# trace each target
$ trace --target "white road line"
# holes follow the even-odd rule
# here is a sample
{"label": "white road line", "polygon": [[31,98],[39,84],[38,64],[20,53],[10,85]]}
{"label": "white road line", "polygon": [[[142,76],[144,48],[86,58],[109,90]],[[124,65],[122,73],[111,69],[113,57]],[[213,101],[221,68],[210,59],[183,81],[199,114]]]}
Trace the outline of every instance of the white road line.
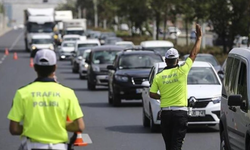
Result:
{"label": "white road line", "polygon": [[92,144],[93,143],[89,135],[87,134],[82,134],[82,138],[85,143]]}
{"label": "white road line", "polygon": [[[23,34],[23,31],[16,39],[9,49],[10,52],[14,47],[15,47],[17,43],[20,39]],[[2,55],[4,56],[1,58],[0,64],[2,64],[6,57],[6,55]]]}

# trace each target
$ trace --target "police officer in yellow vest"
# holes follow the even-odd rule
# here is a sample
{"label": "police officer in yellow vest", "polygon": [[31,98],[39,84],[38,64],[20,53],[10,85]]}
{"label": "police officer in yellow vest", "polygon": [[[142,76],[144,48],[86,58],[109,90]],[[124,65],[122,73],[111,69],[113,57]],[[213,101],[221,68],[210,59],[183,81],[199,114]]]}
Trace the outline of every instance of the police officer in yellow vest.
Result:
{"label": "police officer in yellow vest", "polygon": [[[13,102],[12,107],[8,115],[8,119],[10,120],[9,130],[12,135],[21,135],[22,139],[20,150],[45,149],[67,150],[68,135],[67,131],[72,132],[82,132],[85,127],[83,119],[83,114],[81,109],[77,98],[73,90],[58,83],[53,79],[54,73],[56,69],[56,56],[54,51],[46,49],[38,51],[34,59],[34,68],[37,73],[37,79],[33,82],[17,90]],[[73,121],[66,121],[67,116]]]}
{"label": "police officer in yellow vest", "polygon": [[[187,107],[188,103],[187,96],[187,77],[190,70],[198,52],[200,51],[201,40],[202,34],[200,25],[196,25],[196,41],[194,46],[190,53],[190,55],[182,66],[178,66],[179,53],[176,49],[172,48],[167,51],[165,55],[165,61],[167,65],[164,70],[156,75],[151,86],[150,91],[150,97],[156,99],[160,99],[161,115],[161,130],[164,141],[165,142],[166,150],[181,150],[182,146],[186,133],[188,120]],[[157,93],[159,90],[160,94]]]}

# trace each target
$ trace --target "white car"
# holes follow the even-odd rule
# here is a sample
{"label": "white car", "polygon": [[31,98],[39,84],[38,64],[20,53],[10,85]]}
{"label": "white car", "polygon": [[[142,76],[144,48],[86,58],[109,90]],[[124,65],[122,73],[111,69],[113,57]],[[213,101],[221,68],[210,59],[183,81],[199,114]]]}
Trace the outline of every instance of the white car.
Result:
{"label": "white car", "polygon": [[174,47],[174,44],[173,43],[169,41],[157,40],[154,40],[150,41],[144,41],[140,43],[140,46],[145,49],[151,49],[157,52],[161,55],[162,55],[163,59],[165,59],[165,54],[168,49],[169,51],[169,49]]}
{"label": "white car", "polygon": [[73,41],[65,41],[61,44],[62,45],[58,47],[59,56],[59,60],[68,59],[70,59],[72,57],[72,53],[74,50],[75,46],[75,42]]}
{"label": "white car", "polygon": [[52,34],[41,34],[40,33],[32,35],[31,44],[29,44],[29,48],[30,50],[41,49],[49,49],[54,50],[54,40],[51,35]]}
{"label": "white car", "polygon": [[98,39],[89,39],[85,40],[80,40],[76,41],[75,47],[75,51],[77,52],[78,48],[87,47],[91,47],[100,46],[101,45]]}
{"label": "white car", "polygon": [[127,47],[125,48],[133,48],[134,47],[134,43],[131,41],[118,41],[120,42],[116,42],[115,45]]}
{"label": "white car", "polygon": [[86,58],[88,57],[90,52],[91,52],[91,49],[86,50],[84,51],[82,56],[80,57],[81,61],[79,64],[79,78],[81,79],[85,79],[87,75],[88,64],[85,62]]}
{"label": "white car", "polygon": [[68,34],[70,35],[64,35],[62,41],[62,42],[65,41],[76,41],[81,40],[81,36],[79,35],[72,35]]}
{"label": "white car", "polygon": [[[220,105],[222,89],[222,84],[218,75],[213,67],[210,63],[204,62],[195,61],[188,75],[188,98],[194,97],[197,101],[195,105],[192,109],[193,110],[188,112],[190,115],[188,123],[190,125],[209,125],[213,126],[219,123],[220,111]],[[161,63],[157,63],[153,66],[149,75],[149,81],[144,81],[142,84],[144,87],[142,91],[143,113],[143,127],[150,127],[152,131],[156,131],[160,123],[160,119],[159,115],[160,111],[160,101],[153,99],[149,97],[150,85],[151,85],[156,74],[163,70],[166,64],[162,62]],[[185,62],[184,61],[180,61],[179,65]]]}

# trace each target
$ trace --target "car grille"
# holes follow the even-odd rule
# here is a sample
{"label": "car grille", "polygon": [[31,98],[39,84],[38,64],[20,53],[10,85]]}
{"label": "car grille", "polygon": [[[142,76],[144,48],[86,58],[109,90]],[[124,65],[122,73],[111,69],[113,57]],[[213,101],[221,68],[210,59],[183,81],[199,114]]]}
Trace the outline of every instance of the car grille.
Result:
{"label": "car grille", "polygon": [[195,122],[208,121],[215,121],[211,115],[207,115],[204,117],[189,117],[188,120],[190,122]]}
{"label": "car grille", "polygon": [[200,99],[199,98],[193,107],[194,108],[205,108],[211,100],[209,99],[206,100],[202,99],[203,100]]}
{"label": "car grille", "polygon": [[132,77],[131,80],[133,84],[139,85],[143,84],[141,83],[147,79],[144,78]]}

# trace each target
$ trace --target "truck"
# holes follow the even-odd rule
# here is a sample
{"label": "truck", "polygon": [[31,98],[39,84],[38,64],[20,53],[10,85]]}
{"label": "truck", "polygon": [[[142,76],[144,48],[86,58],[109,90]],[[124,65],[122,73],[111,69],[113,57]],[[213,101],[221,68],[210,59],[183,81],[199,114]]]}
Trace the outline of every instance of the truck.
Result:
{"label": "truck", "polygon": [[63,21],[68,20],[72,20],[73,18],[73,14],[71,10],[61,10],[59,11],[55,11],[55,17],[57,32],[56,30],[57,34],[57,38],[56,41],[57,45],[60,45],[62,41],[62,37],[63,25]]}
{"label": "truck", "polygon": [[85,33],[87,28],[86,19],[73,19],[71,20],[67,20],[63,21],[63,35],[74,34],[82,36],[85,36]]}
{"label": "truck", "polygon": [[33,50],[29,48],[32,47],[29,45],[32,45],[32,36],[33,34],[42,33],[50,35],[53,39],[54,35],[54,31],[53,31],[55,24],[55,13],[54,8],[29,8],[24,10],[24,20],[25,30],[24,35],[25,45],[26,51],[30,51]]}

